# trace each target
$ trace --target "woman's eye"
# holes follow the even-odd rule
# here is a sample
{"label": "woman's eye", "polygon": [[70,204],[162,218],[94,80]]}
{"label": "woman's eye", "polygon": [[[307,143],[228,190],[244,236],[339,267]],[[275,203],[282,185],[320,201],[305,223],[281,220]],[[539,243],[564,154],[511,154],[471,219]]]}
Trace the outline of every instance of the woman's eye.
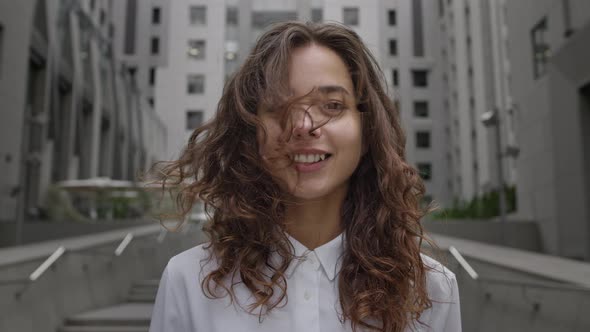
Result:
{"label": "woman's eye", "polygon": [[344,109],[344,105],[340,103],[336,102],[332,102],[325,104],[324,107],[325,108],[329,110],[342,110]]}

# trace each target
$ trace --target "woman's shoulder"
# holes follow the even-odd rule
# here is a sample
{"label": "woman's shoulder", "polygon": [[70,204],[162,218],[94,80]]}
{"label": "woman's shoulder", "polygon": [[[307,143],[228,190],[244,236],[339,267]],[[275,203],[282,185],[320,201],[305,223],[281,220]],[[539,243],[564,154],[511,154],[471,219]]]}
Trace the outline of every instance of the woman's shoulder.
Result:
{"label": "woman's shoulder", "polygon": [[426,267],[426,280],[428,292],[431,297],[434,296],[444,298],[449,298],[453,297],[457,287],[456,277],[454,273],[437,260],[425,254],[421,254],[423,263]]}
{"label": "woman's shoulder", "polygon": [[166,268],[169,274],[182,275],[194,275],[194,273],[202,273],[205,269],[210,269],[216,265],[216,261],[210,253],[208,241],[186,250],[174,256],[169,260]]}

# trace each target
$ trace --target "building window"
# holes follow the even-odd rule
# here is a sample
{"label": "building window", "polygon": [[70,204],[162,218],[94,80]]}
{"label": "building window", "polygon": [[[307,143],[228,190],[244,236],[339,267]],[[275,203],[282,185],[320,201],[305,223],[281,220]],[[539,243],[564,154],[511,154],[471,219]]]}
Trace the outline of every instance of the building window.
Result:
{"label": "building window", "polygon": [[269,24],[290,20],[297,20],[297,11],[254,11],[252,14],[252,26],[257,29],[262,29],[266,28]]}
{"label": "building window", "polygon": [[533,74],[535,79],[536,79],[544,75],[546,71],[546,66],[550,53],[549,46],[546,39],[547,25],[547,20],[545,17],[535,25],[531,31],[531,36],[533,55]]}
{"label": "building window", "polygon": [[397,40],[393,39],[390,39],[389,42],[389,54],[393,56],[396,56],[398,52],[397,47]]}
{"label": "building window", "polygon": [[388,13],[388,22],[389,26],[396,26],[397,22],[396,17],[396,11],[394,10],[389,10]]}
{"label": "building window", "polygon": [[226,12],[226,25],[231,26],[238,26],[239,22],[238,13],[238,9],[239,8],[230,6],[231,7],[227,7]]}
{"label": "building window", "polygon": [[189,10],[189,16],[190,24],[193,25],[206,25],[207,21],[206,20],[206,7],[204,6],[191,6]]}
{"label": "building window", "polygon": [[149,73],[149,85],[151,86],[155,85],[156,77],[156,69],[155,67],[151,67]]}
{"label": "building window", "polygon": [[137,67],[135,66],[131,66],[127,68],[127,71],[129,75],[132,80],[135,80],[137,72]]}
{"label": "building window", "polygon": [[189,40],[188,43],[188,54],[191,59],[204,59],[205,57],[205,48],[206,42],[203,40]]}
{"label": "building window", "polygon": [[137,0],[127,0],[126,12],[125,29],[125,54],[130,55],[135,53],[135,43],[137,19]]}
{"label": "building window", "polygon": [[424,46],[423,25],[422,4],[422,0],[411,0],[412,5],[413,23],[413,50],[414,56],[419,57],[424,56]]}
{"label": "building window", "polygon": [[423,180],[428,181],[432,179],[432,164],[427,162],[422,162],[424,163],[417,163],[417,168],[420,176],[421,176]]}
{"label": "building window", "polygon": [[157,25],[159,25],[161,22],[161,8],[159,7],[153,7],[152,10],[152,24]]}
{"label": "building window", "polygon": [[398,70],[396,69],[392,69],[392,82],[393,86],[398,86],[399,84],[399,79]]}
{"label": "building window", "polygon": [[159,42],[159,38],[157,37],[152,37],[151,40],[151,54],[155,55],[158,54],[159,54],[160,45]]}
{"label": "building window", "polygon": [[414,104],[414,117],[421,118],[427,118],[429,117],[429,113],[428,102],[426,101],[415,101]]}
{"label": "building window", "polygon": [[358,26],[359,24],[359,8],[355,7],[346,7],[344,8],[343,9],[343,22],[345,25],[354,26]]}
{"label": "building window", "polygon": [[431,144],[431,136],[429,131],[417,131],[416,134],[416,147],[418,148],[422,148],[427,149],[425,148],[430,148]]}
{"label": "building window", "polygon": [[323,9],[321,8],[312,8],[311,13],[311,18],[312,22],[318,23],[323,21]]}
{"label": "building window", "polygon": [[198,127],[202,125],[203,121],[203,111],[199,110],[188,110],[186,113],[186,129],[189,130],[193,130]]}
{"label": "building window", "polygon": [[412,70],[412,74],[413,86],[416,87],[427,87],[428,85],[428,72],[425,70]]}
{"label": "building window", "polygon": [[4,28],[0,23],[0,78],[2,75],[2,70],[3,56],[4,50],[3,46],[4,40]]}
{"label": "building window", "polygon": [[101,26],[105,24],[106,20],[106,13],[103,8],[102,10],[101,8],[99,20]]}
{"label": "building window", "polygon": [[200,74],[192,74],[188,76],[187,83],[187,93],[190,94],[203,94],[204,92],[205,79],[204,75]]}

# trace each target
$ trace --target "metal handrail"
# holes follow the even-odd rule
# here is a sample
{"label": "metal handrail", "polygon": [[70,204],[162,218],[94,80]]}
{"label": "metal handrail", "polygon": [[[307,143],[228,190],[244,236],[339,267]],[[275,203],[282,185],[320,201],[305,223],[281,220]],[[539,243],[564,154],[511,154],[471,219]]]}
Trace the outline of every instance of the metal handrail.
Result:
{"label": "metal handrail", "polygon": [[26,284],[34,282],[40,278],[45,272],[48,269],[64,254],[66,250],[64,246],[60,246],[42,263],[26,278],[22,279],[4,280],[0,280],[0,285],[11,284]]}
{"label": "metal handrail", "polygon": [[115,256],[119,257],[125,250],[129,244],[132,240],[134,236],[133,237],[133,233],[128,233],[124,238],[116,249],[114,253]]}
{"label": "metal handrail", "polygon": [[156,239],[158,243],[162,243],[164,240],[168,232],[164,229],[162,229],[158,235],[157,239]]}
{"label": "metal handrail", "polygon": [[108,257],[117,257],[121,256],[133,238],[135,237],[133,232],[129,232],[123,237],[121,241],[117,247],[114,252],[107,252],[100,250],[95,250],[85,249],[73,251],[70,251],[70,254],[94,256],[100,255]]}
{"label": "metal handrail", "polygon": [[590,292],[590,288],[572,284],[564,284],[556,282],[540,281],[528,280],[530,281],[523,281],[503,278],[483,277],[479,275],[454,246],[450,246],[449,251],[462,268],[467,272],[472,279],[481,282],[529,287],[534,288],[554,289],[566,291],[583,292]]}
{"label": "metal handrail", "polygon": [[454,246],[450,246],[449,249],[450,252],[464,270],[469,274],[472,279],[476,280],[480,277],[477,273],[465,259],[460,253]]}
{"label": "metal handrail", "polygon": [[[45,272],[48,269],[66,252],[66,248],[63,245],[58,247],[55,251],[28,276],[28,278],[14,279],[0,280],[0,285],[21,284],[25,284],[32,283],[39,279]],[[114,253],[109,255],[109,257],[113,255],[117,257],[122,255],[125,250],[134,237],[133,233],[131,232],[124,237],[114,252]],[[69,251],[70,254],[88,254],[83,252]],[[92,255],[105,254],[103,253],[94,251],[89,253]]]}

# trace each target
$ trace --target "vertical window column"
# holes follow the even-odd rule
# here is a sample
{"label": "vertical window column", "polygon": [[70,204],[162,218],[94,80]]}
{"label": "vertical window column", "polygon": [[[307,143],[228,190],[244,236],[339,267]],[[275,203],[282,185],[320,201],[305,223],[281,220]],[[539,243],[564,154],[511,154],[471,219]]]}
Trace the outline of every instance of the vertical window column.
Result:
{"label": "vertical window column", "polygon": [[546,71],[546,64],[548,60],[550,52],[549,46],[546,40],[547,24],[547,19],[544,17],[535,25],[531,31],[531,38],[533,54],[533,74],[535,79],[536,79],[544,75]]}
{"label": "vertical window column", "polygon": [[4,28],[0,23],[0,77],[2,77],[2,66],[4,49],[3,45],[4,41]]}
{"label": "vertical window column", "polygon": [[424,56],[424,43],[423,28],[422,5],[422,0],[412,0],[413,26],[413,40],[414,38],[413,47],[413,52],[415,57],[420,57]]}
{"label": "vertical window column", "polygon": [[125,41],[124,50],[126,54],[130,55],[135,53],[135,47],[136,29],[137,21],[136,23],[137,15],[137,0],[127,0],[126,13]]}
{"label": "vertical window column", "polygon": [[161,8],[157,6],[156,6],[152,8],[152,24],[157,25],[159,25],[161,22]]}
{"label": "vertical window column", "polygon": [[154,55],[155,55],[159,54],[160,48],[160,42],[158,37],[152,37],[151,40],[151,54]]}

